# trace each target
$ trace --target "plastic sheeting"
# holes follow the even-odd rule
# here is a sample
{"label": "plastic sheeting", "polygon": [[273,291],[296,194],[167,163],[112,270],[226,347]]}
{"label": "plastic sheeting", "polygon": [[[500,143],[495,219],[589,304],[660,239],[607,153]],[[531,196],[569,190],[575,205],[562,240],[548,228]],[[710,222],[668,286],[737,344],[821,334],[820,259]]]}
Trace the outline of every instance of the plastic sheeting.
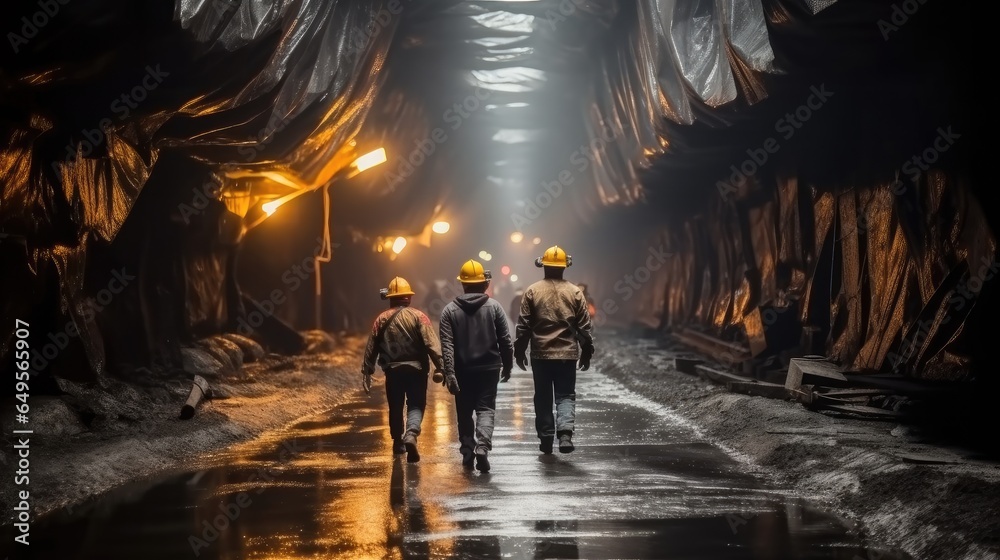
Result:
{"label": "plastic sheeting", "polygon": [[[900,33],[883,25],[893,10],[892,2],[837,4],[815,18],[823,3],[764,2],[771,54],[779,73],[765,79],[767,97],[752,105],[739,100],[725,106],[707,108],[690,94],[709,80],[685,84],[685,96],[663,107],[691,107],[693,120],[665,111],[656,132],[668,141],[640,177],[645,198],[663,220],[675,257],[667,262],[663,327],[699,326],[723,338],[745,340],[756,354],[807,345],[805,352],[823,353],[857,370],[904,374],[921,379],[959,381],[977,375],[994,380],[991,354],[978,343],[978,331],[996,321],[997,305],[996,205],[991,190],[971,170],[982,118],[967,98],[977,78],[954,70],[983,31],[970,24],[960,8],[943,5],[929,6]],[[751,101],[753,93],[740,86],[744,101]],[[733,57],[750,68],[753,57]],[[798,127],[784,129],[797,112]],[[609,68],[617,61],[609,55],[603,63]]]}
{"label": "plastic sheeting", "polygon": [[[3,112],[0,123],[0,228],[6,244],[18,243],[25,250],[5,252],[4,269],[55,270],[62,304],[47,317],[30,310],[33,297],[4,294],[3,317],[32,315],[57,325],[67,317],[76,325],[93,372],[105,371],[105,345],[97,325],[76,312],[102,288],[84,280],[104,275],[88,257],[94,246],[109,247],[128,222],[159,224],[140,235],[165,235],[164,221],[193,222],[181,209],[196,203],[206,177],[156,165],[166,149],[175,158],[197,160],[217,177],[275,171],[298,178],[304,184],[323,184],[349,163],[354,139],[375,98],[387,52],[401,16],[388,3],[311,0],[291,2],[257,0],[131,3],[111,1],[100,3],[70,3],[20,46],[0,74]],[[209,257],[177,255],[164,269],[181,271],[179,277],[165,276],[157,290],[134,290],[114,303],[118,313],[156,314],[141,319],[150,337],[177,342],[180,325],[220,324],[226,312],[220,296],[228,248]],[[218,245],[219,230],[179,228],[177,244]],[[154,173],[161,177],[155,199],[136,215],[135,204]],[[37,10],[35,2],[5,8],[4,29],[20,29],[20,9]],[[136,247],[116,258],[143,262],[143,242],[116,244]],[[116,342],[120,346],[147,341],[134,331]],[[186,308],[186,317],[167,318],[165,308]],[[13,321],[5,321],[3,341],[6,350]],[[133,298],[152,298],[154,305],[126,303]],[[222,190],[237,185],[223,179]]]}
{"label": "plastic sheeting", "polygon": [[[703,218],[670,230],[669,247],[679,257],[670,261],[665,294],[665,327],[702,324],[727,337],[766,340],[773,351],[798,345],[799,339],[777,340],[765,331],[786,314],[805,326],[818,327],[829,356],[856,370],[902,373],[926,379],[961,380],[970,374],[971,355],[962,338],[967,320],[975,308],[979,293],[996,274],[996,243],[980,207],[963,186],[937,171],[906,187],[922,194],[910,207],[897,200],[898,185],[884,184],[836,195],[820,192],[793,179],[782,182],[770,199],[742,210],[719,205]],[[763,323],[748,320],[748,313],[759,305],[767,309]],[[931,224],[930,228],[907,229],[903,224],[911,220]],[[726,225],[745,220],[750,225],[747,232]],[[816,244],[804,242],[815,234]]]}
{"label": "plastic sheeting", "polygon": [[716,125],[728,125],[726,118],[712,110],[742,99],[746,103],[757,103],[767,96],[761,75],[781,72],[775,63],[762,3],[757,0],[721,0],[689,1],[641,0],[624,11],[631,23],[609,52],[602,55],[598,73],[599,85],[588,112],[592,130],[607,122],[617,123],[624,136],[623,140],[603,147],[599,165],[594,167],[595,181],[601,201],[606,204],[635,203],[642,198],[639,176],[652,155],[665,153],[673,140],[660,123],[664,120],[690,125],[699,120]]}

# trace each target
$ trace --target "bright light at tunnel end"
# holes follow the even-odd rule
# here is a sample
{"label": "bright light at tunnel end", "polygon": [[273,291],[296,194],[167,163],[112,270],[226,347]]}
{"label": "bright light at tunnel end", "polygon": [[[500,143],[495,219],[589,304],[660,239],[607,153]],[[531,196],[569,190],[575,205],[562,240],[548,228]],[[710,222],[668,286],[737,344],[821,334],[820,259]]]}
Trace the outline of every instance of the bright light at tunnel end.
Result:
{"label": "bright light at tunnel end", "polygon": [[447,233],[450,229],[450,223],[446,221],[436,221],[432,226],[432,232],[439,234],[443,234]]}

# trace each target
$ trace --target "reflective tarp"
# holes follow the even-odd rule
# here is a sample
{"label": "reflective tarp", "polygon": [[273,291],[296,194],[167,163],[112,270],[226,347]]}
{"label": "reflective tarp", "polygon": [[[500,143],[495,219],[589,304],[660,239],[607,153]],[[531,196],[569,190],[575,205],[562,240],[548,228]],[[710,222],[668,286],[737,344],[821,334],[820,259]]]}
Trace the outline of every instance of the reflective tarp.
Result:
{"label": "reflective tarp", "polygon": [[975,88],[975,75],[954,71],[984,34],[953,5],[922,6],[919,15],[902,20],[890,2],[802,6],[796,2],[764,2],[775,74],[763,80],[769,95],[755,104],[734,103],[708,111],[703,125],[669,115],[660,132],[669,142],[641,178],[647,201],[662,214],[674,254],[664,289],[664,327],[699,326],[723,338],[744,340],[756,354],[794,348],[828,355],[848,368],[868,372],[894,373],[930,380],[994,379],[991,353],[981,342],[981,330],[996,320],[997,302],[996,204],[991,189],[974,174],[974,150],[983,140],[979,110],[966,98]]}
{"label": "reflective tarp", "polygon": [[[212,219],[205,211],[221,194],[273,171],[309,186],[321,186],[346,166],[357,151],[352,142],[372,104],[401,10],[387,3],[310,0],[293,2],[253,0],[229,1],[58,3],[58,13],[41,13],[36,2],[13,2],[4,7],[3,28],[13,30],[0,75],[0,230],[10,251],[4,251],[4,269],[53,270],[62,304],[54,308],[41,305],[52,293],[6,293],[3,299],[4,351],[8,347],[13,315],[57,323],[69,317],[79,331],[93,372],[105,370],[104,348],[91,317],[85,320],[74,311],[101,292],[106,266],[145,261],[143,241],[119,240],[117,235],[130,220],[138,236],[178,235],[175,247],[198,238],[201,246],[219,246],[221,222],[201,229],[167,226],[172,220],[188,225]],[[143,322],[149,336],[162,330],[149,323],[167,320],[150,306],[126,303],[128,298],[179,299],[186,319],[168,319],[162,336],[176,340],[178,324],[219,324],[226,312],[219,295],[228,246],[213,255],[194,255],[191,262],[166,262],[165,269],[181,271],[173,282],[118,298],[122,320]],[[159,190],[137,215],[134,206],[153,174],[160,176]],[[110,260],[89,258],[94,247],[117,246]],[[181,174],[178,160],[200,161],[199,174]],[[198,192],[211,174],[217,187]],[[169,167],[157,166],[166,152],[172,155]],[[132,332],[130,345],[143,339],[142,333]]]}

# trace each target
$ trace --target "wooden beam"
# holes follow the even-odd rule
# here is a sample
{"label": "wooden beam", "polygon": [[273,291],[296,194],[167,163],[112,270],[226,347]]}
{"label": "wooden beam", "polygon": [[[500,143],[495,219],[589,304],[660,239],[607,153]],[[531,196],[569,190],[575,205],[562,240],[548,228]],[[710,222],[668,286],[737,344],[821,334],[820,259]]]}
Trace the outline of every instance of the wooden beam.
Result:
{"label": "wooden beam", "polygon": [[749,395],[784,400],[793,399],[790,391],[782,385],[764,382],[746,381],[731,381],[726,384],[728,389],[732,392]]}
{"label": "wooden beam", "polygon": [[703,363],[703,360],[697,358],[685,357],[674,357],[674,365],[675,369],[681,372],[692,375],[698,375],[695,366]]}
{"label": "wooden beam", "polygon": [[840,367],[824,359],[806,358],[791,358],[785,383],[785,387],[791,390],[798,389],[803,383],[810,383],[827,386],[840,386],[848,383],[847,377],[842,372]]}
{"label": "wooden beam", "polygon": [[897,419],[906,416],[902,413],[890,410],[867,406],[851,404],[841,404],[837,405],[831,404],[823,404],[819,409],[851,414],[873,419]]}
{"label": "wooden beam", "polygon": [[699,376],[714,383],[724,385],[729,382],[742,382],[749,381],[749,378],[720,370],[699,363],[695,368]]}

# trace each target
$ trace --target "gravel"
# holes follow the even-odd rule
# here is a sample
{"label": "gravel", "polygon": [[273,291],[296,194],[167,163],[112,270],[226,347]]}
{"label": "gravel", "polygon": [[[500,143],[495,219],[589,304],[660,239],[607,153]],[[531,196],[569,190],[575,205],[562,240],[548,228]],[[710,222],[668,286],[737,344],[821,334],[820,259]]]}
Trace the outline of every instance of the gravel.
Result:
{"label": "gravel", "polygon": [[[664,405],[692,422],[708,437],[746,463],[748,468],[797,494],[820,503],[857,524],[862,534],[874,544],[901,550],[915,558],[1000,559],[1000,471],[996,462],[978,458],[975,451],[923,441],[915,428],[894,423],[838,418],[807,410],[798,403],[730,393],[725,388],[673,369],[674,350],[662,339],[628,337],[621,333],[605,334],[594,365],[638,393]],[[904,461],[901,455],[915,453],[944,458],[944,464],[921,464]]]}
{"label": "gravel", "polygon": [[[744,463],[747,469],[854,521],[871,544],[899,549],[916,558],[1000,559],[1000,471],[996,463],[973,458],[967,450],[928,444],[912,426],[831,417],[807,410],[795,403],[729,393],[724,388],[672,369],[673,351],[660,340],[605,332],[594,365],[632,389],[690,420],[701,432]],[[146,383],[143,387],[114,381],[102,388],[66,384],[64,397],[36,397],[43,410],[31,440],[31,498],[35,517],[90,501],[118,487],[180,467],[202,455],[285,426],[299,418],[332,408],[359,389],[358,368],[364,341],[356,336],[331,340],[313,336],[313,354],[295,357],[262,355],[243,340],[233,341],[244,350],[244,366],[234,373],[205,350],[191,350],[184,356],[210,381],[216,398],[203,404],[192,420],[178,420],[178,414],[190,388],[190,382]],[[900,458],[904,452],[957,458],[943,464],[914,464]],[[7,469],[13,465],[12,441],[7,442],[0,457]],[[0,485],[0,501],[12,504],[14,485]],[[233,345],[216,343],[217,353],[232,353]]]}
{"label": "gravel", "polygon": [[[364,341],[354,336],[336,340],[337,350],[293,357],[249,355],[252,361],[236,371],[227,370],[235,358],[228,356],[238,344],[213,340],[211,344],[230,364],[222,364],[203,349],[185,349],[185,361],[208,379],[215,398],[201,404],[192,420],[179,420],[179,412],[191,389],[191,380],[165,379],[154,381],[147,375],[142,385],[109,379],[102,387],[65,382],[60,385],[69,395],[31,397],[32,408],[29,493],[35,519],[61,508],[73,508],[128,483],[183,466],[206,453],[270,432],[307,415],[330,409],[360,389],[359,370]],[[12,437],[8,435],[0,459],[9,473],[15,462]],[[0,503],[12,504],[16,491],[26,487],[6,484],[0,485]],[[13,523],[12,507],[5,508],[6,523]],[[3,434],[10,434],[12,427],[4,425]],[[242,341],[250,353],[256,351]]]}

